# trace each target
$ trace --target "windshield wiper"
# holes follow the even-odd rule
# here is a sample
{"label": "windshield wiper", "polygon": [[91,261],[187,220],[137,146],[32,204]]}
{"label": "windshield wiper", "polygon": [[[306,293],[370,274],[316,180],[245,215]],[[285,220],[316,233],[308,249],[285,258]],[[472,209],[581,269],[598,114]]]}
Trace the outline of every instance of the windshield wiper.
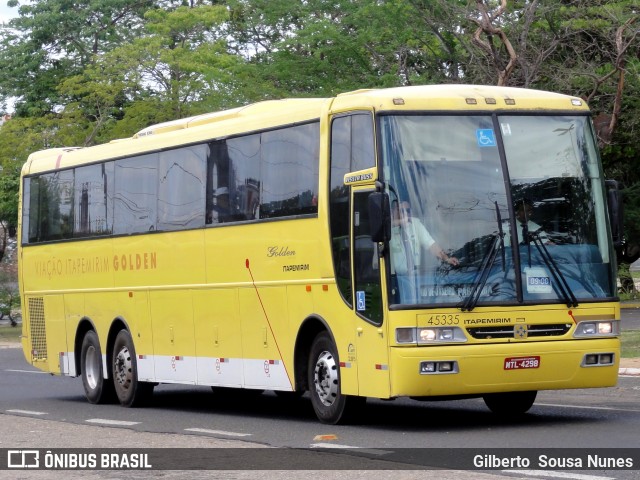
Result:
{"label": "windshield wiper", "polygon": [[482,264],[474,282],[471,292],[460,307],[462,311],[471,311],[476,307],[482,291],[488,279],[489,273],[495,261],[499,249],[502,253],[502,267],[505,272],[505,261],[504,232],[502,226],[502,221],[498,205],[496,200],[495,204],[498,226],[498,231],[493,234],[493,240],[483,258]]}
{"label": "windshield wiper", "polygon": [[505,234],[503,230],[502,220],[500,211],[498,205],[497,201],[494,202],[496,211],[496,215],[498,226],[498,233],[500,240],[501,254],[502,260],[503,272],[507,271],[506,270],[506,263],[504,243],[504,236]]}
{"label": "windshield wiper", "polygon": [[[527,244],[529,244],[529,239],[532,240],[543,260],[549,269],[554,279],[554,288],[564,300],[568,308],[573,308],[578,307],[578,302],[567,281],[565,276],[559,268],[557,264],[542,241],[539,234],[541,229],[534,232],[528,232]],[[529,264],[531,260],[529,255]]]}

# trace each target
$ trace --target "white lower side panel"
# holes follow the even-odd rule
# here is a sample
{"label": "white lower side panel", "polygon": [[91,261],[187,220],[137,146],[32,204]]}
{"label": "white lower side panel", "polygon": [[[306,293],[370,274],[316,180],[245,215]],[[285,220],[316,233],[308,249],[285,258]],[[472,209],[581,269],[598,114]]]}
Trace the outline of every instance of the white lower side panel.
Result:
{"label": "white lower side panel", "polygon": [[198,384],[203,385],[234,387],[242,387],[244,384],[243,367],[243,359],[219,358],[199,357],[197,360],[197,374]]}
{"label": "white lower side panel", "polygon": [[245,387],[292,391],[292,388],[282,361],[270,359],[261,360],[257,359],[244,359]]}
{"label": "white lower side panel", "polygon": [[178,356],[153,356],[154,360],[155,374],[155,382],[165,383],[197,384],[197,380],[196,357]]}
{"label": "white lower side panel", "polygon": [[[282,361],[274,359],[257,359],[194,357],[138,355],[137,361],[138,377],[139,381],[230,387],[240,387],[256,389],[268,389],[289,391],[293,389]],[[77,375],[74,358],[74,352],[61,353],[61,374],[76,377]],[[103,355],[103,373],[110,375],[111,370],[107,364],[106,355]]]}
{"label": "white lower side panel", "polygon": [[141,381],[154,381],[155,377],[154,360],[153,356],[138,355],[137,361],[138,375],[138,379]]}
{"label": "white lower side panel", "polygon": [[61,375],[74,377],[77,376],[76,372],[75,363],[75,359],[74,352],[60,352],[59,357],[60,373]]}

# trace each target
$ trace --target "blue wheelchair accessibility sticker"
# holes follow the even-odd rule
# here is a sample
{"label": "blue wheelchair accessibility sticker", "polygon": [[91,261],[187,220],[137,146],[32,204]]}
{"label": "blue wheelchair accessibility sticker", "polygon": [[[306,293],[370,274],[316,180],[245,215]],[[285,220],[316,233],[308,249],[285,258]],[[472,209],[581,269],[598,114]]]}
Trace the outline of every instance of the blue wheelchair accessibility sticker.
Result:
{"label": "blue wheelchair accessibility sticker", "polygon": [[478,145],[481,147],[496,147],[496,141],[494,131],[491,129],[477,129],[476,134]]}
{"label": "blue wheelchair accessibility sticker", "polygon": [[357,311],[362,311],[366,310],[365,292],[363,291],[358,291],[356,292],[357,300]]}

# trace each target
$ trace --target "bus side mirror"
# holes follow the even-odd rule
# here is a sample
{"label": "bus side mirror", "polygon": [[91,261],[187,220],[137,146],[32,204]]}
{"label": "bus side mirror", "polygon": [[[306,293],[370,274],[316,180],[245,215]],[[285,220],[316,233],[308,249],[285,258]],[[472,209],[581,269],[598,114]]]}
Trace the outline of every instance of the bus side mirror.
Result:
{"label": "bus side mirror", "polygon": [[623,209],[622,193],[619,188],[619,183],[614,180],[606,180],[605,183],[607,194],[607,203],[613,241],[613,245],[616,250],[622,248],[624,242],[623,227],[623,222],[624,218]]}
{"label": "bus side mirror", "polygon": [[373,242],[389,242],[391,235],[391,229],[390,206],[388,195],[381,192],[372,192],[368,198],[368,206],[371,238]]}

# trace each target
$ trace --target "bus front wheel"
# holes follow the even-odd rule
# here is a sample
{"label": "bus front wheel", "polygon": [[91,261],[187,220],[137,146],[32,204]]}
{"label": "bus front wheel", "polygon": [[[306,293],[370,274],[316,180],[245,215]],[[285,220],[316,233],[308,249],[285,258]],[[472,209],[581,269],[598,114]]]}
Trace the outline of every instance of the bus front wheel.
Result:
{"label": "bus front wheel", "polygon": [[340,375],[340,367],[336,347],[327,332],[321,332],[314,340],[310,352],[308,370],[308,379],[311,399],[314,410],[318,418],[322,423],[331,424],[345,423],[355,420],[355,416],[366,402],[366,398],[349,396],[341,394]]}
{"label": "bus front wheel", "polygon": [[84,336],[81,348],[81,375],[86,398],[90,403],[95,404],[107,403],[113,401],[115,394],[112,379],[104,379],[101,346],[97,335],[94,330],[89,330]]}
{"label": "bus front wheel", "polygon": [[524,414],[531,408],[535,401],[537,395],[537,391],[526,391],[522,392],[517,392],[495,393],[484,395],[483,399],[488,408],[495,414],[506,417],[512,417]]}
{"label": "bus front wheel", "polygon": [[154,383],[141,382],[138,380],[137,363],[137,359],[133,342],[131,335],[127,330],[123,329],[117,335],[114,343],[112,364],[113,374],[113,381],[118,399],[121,405],[127,407],[134,407],[141,406],[149,400],[153,391]]}

